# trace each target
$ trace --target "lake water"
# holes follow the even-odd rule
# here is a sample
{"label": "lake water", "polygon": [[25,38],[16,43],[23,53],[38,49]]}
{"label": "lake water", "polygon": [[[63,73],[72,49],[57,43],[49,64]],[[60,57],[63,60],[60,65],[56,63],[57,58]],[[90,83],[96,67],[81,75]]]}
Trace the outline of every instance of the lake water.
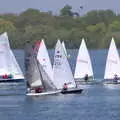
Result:
{"label": "lake water", "polygon": [[[10,85],[1,84],[0,87],[0,120],[120,120],[120,89],[111,89],[101,85],[94,85],[87,88],[85,90],[82,94],[72,95],[47,96],[41,97],[29,97],[25,95],[26,89],[26,87],[24,83],[20,84]],[[104,75],[105,61],[107,53],[107,50],[95,50],[91,51],[90,52],[90,53],[94,70],[95,78],[98,80],[102,80]],[[23,51],[17,50],[18,51],[14,51],[17,59],[23,71],[24,71],[24,67],[23,63],[24,59],[24,55]],[[75,60],[77,55],[77,51],[75,50],[71,50],[73,51],[68,51],[71,55],[69,61],[73,71],[74,71],[75,65]],[[51,57],[51,59],[53,55],[53,51],[50,52]]]}

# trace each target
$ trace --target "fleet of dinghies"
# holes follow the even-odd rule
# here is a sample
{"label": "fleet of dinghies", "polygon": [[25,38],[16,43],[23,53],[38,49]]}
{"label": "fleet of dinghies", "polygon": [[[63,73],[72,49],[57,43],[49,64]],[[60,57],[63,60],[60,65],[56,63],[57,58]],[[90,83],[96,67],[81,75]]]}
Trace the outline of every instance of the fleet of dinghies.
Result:
{"label": "fleet of dinghies", "polygon": [[[28,91],[27,95],[30,96],[34,96],[38,95],[40,96],[44,95],[48,95],[60,93],[60,91],[56,89],[56,88],[50,79],[51,79],[48,75],[46,69],[44,65],[44,68],[42,62],[40,62],[36,59],[40,58],[36,56],[34,50],[30,44],[28,43],[25,48],[25,56],[26,72],[26,76],[28,88],[29,88]],[[42,48],[41,44],[38,51],[39,54],[41,48]],[[44,73],[44,77],[43,75]],[[43,43],[42,44],[43,46]]]}
{"label": "fleet of dinghies", "polygon": [[18,62],[17,62],[15,57],[10,47],[10,46],[9,42],[8,37],[6,32],[1,35],[0,36],[0,61],[1,59],[0,66],[0,82],[20,82],[24,81],[24,76],[19,66]]}
{"label": "fleet of dinghies", "polygon": [[[34,51],[30,45],[27,45],[26,48],[25,56],[26,66],[26,78],[28,82],[29,91],[28,91],[27,95],[32,95],[30,96],[39,95],[48,95],[60,93],[64,94],[77,93],[81,93],[82,91],[82,89],[76,87],[76,84],[73,77],[72,72],[67,59],[64,49],[60,41],[61,40],[58,40],[56,45],[55,52],[54,60],[53,69],[51,64],[47,49],[45,45],[44,40],[42,40],[39,47],[37,55],[35,55]],[[67,90],[63,90],[63,86],[66,82],[67,86]]]}
{"label": "fleet of dinghies", "polygon": [[[72,93],[81,93],[82,91],[82,89],[76,87],[78,86],[76,84],[73,76],[72,73],[70,66],[68,62],[66,54],[62,45],[60,41],[61,40],[58,40],[55,48],[54,62],[53,67],[53,77],[55,84],[57,88],[57,89],[61,89],[62,91],[63,94]],[[66,90],[62,90],[63,89],[63,85],[66,84],[67,84],[68,88],[67,92]]]}
{"label": "fleet of dinghies", "polygon": [[[38,41],[35,45],[33,48],[29,41],[26,43],[25,50],[25,76],[27,83],[27,94],[25,95],[32,96],[52,95],[61,93],[64,94],[80,94],[84,90],[79,87],[79,84],[91,84],[95,82],[94,78],[92,65],[90,57],[84,38],[83,38],[78,52],[78,56],[77,56],[75,69],[74,76],[73,75],[71,68],[68,61],[67,52],[64,41],[62,43],[58,40],[55,47],[54,59],[53,66],[52,66],[50,58],[44,40]],[[6,32],[0,35],[0,61],[1,59],[0,66],[0,82],[20,82],[24,81],[24,76],[14,55],[10,47],[10,43],[9,42],[7,33]],[[108,51],[108,55],[106,60],[106,64],[104,78],[104,85],[119,85],[120,83],[120,58],[115,43],[114,38],[112,38],[110,46]]]}

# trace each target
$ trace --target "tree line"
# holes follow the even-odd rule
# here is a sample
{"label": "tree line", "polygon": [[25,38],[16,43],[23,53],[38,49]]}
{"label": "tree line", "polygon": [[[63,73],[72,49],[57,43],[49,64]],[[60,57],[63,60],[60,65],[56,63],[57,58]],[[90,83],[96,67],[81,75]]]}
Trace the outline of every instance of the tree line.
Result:
{"label": "tree line", "polygon": [[[24,43],[25,45],[26,41],[30,41],[32,45],[36,43],[35,42],[44,38],[48,48],[54,48],[57,39],[60,39],[65,41],[67,48],[78,48],[80,44],[83,37],[87,40],[86,41],[88,48],[95,49],[93,48],[98,49],[107,48],[109,44],[112,37],[112,36],[115,37],[115,41],[118,47],[120,48],[120,15],[115,14],[112,10],[94,10],[90,11],[81,17],[79,12],[73,12],[72,10],[72,6],[66,5],[60,11],[59,15],[53,15],[51,11],[46,12],[42,12],[39,10],[30,8],[23,12],[19,14],[15,14],[11,13],[0,14],[0,33],[7,32],[8,32],[9,39],[11,44],[12,48],[24,48]],[[83,9],[83,7],[80,8]]]}

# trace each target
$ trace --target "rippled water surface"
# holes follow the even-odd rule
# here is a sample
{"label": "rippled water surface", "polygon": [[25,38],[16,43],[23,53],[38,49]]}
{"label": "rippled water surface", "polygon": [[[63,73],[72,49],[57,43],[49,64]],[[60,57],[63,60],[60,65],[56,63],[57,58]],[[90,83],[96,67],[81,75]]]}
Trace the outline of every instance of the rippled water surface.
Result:
{"label": "rippled water surface", "polygon": [[[29,97],[25,95],[26,91],[26,87],[24,82],[20,84],[0,84],[0,120],[120,120],[120,88],[109,88],[102,85],[95,85],[87,87],[86,88],[82,94],[70,95],[45,96],[43,97]],[[93,63],[95,76],[96,79],[101,80],[103,79],[105,63],[107,52],[106,50],[99,50],[97,51],[90,51],[91,58]],[[23,66],[24,56],[23,51],[17,50],[15,52],[14,50],[17,59],[23,71],[24,71],[24,64]],[[70,63],[73,71],[74,71],[76,55],[77,55],[77,51],[73,50],[68,52],[71,54],[71,58],[69,60]],[[51,57],[52,59],[53,53],[54,52],[50,52]]]}

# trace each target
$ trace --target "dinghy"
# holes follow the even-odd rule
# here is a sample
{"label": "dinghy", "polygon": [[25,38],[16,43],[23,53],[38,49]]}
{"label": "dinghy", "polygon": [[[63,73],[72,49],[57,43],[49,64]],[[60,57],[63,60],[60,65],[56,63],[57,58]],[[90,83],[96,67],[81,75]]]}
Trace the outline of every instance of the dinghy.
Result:
{"label": "dinghy", "polygon": [[[64,51],[64,49],[60,41],[61,40],[58,40],[55,48],[54,64],[53,65],[53,78],[55,85],[57,88],[58,89],[60,90],[61,88],[61,93],[64,94],[77,93],[77,92],[81,93],[82,91],[82,89],[76,87],[76,84],[74,80],[70,66],[67,59],[66,55]],[[63,86],[66,82],[67,86],[68,89],[67,90],[63,90]]]}
{"label": "dinghy", "polygon": [[[111,84],[115,86],[116,85],[120,85],[120,61],[119,54],[117,50],[117,48],[115,44],[114,38],[112,38],[110,46],[108,52],[107,60],[106,61],[106,65],[104,77],[104,80],[103,84],[107,85],[111,85]],[[115,78],[116,76],[117,78],[118,79]]]}
{"label": "dinghy", "polygon": [[86,46],[85,41],[83,38],[78,52],[78,56],[77,57],[75,70],[74,77],[77,84],[91,84],[93,80],[93,70],[90,57],[88,50]]}
{"label": "dinghy", "polygon": [[[35,54],[30,44],[27,44],[26,46],[25,59],[26,75],[27,85],[29,89],[28,88],[28,93],[25,95],[32,96],[36,96],[51,95],[60,93],[60,90],[56,90],[55,86],[52,86],[53,84],[50,85],[51,82],[48,82],[48,77],[50,76],[47,76],[47,74],[42,67],[42,65],[38,62]],[[44,80],[41,74],[43,72],[46,76],[46,80],[44,76]],[[37,90],[38,88],[42,88],[42,91],[36,92],[36,88]]]}
{"label": "dinghy", "polygon": [[6,32],[4,33],[0,36],[0,56],[1,60],[0,65],[0,81],[1,83],[6,82],[22,82],[24,81],[24,77],[22,72],[19,66],[13,53],[10,47],[8,37]]}

